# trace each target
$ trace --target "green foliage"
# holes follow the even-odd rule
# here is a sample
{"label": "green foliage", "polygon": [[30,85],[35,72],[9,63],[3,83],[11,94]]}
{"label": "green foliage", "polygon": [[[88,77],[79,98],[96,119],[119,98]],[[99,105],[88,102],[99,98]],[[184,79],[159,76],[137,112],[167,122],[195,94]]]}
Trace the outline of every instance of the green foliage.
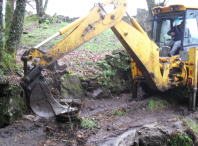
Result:
{"label": "green foliage", "polygon": [[103,74],[104,76],[108,76],[115,75],[115,72],[112,70],[104,70]]}
{"label": "green foliage", "polygon": [[[21,116],[24,111],[27,110],[25,104],[23,100],[20,96],[19,94],[20,90],[20,88],[18,84],[15,84],[10,81],[9,82],[8,86],[3,89],[3,92],[1,91],[0,106],[0,115],[7,116],[9,117],[9,121],[6,121],[10,123],[17,119],[20,115]],[[3,116],[2,118],[1,117],[0,120],[3,120]],[[0,121],[1,122],[6,122],[4,121]],[[15,107],[14,109],[12,108]]]}
{"label": "green foliage", "polygon": [[106,113],[107,116],[111,116],[116,115],[123,116],[128,114],[130,110],[128,109],[119,109],[117,110],[111,110],[111,111]]}
{"label": "green foliage", "polygon": [[121,61],[122,60],[118,59],[117,62],[120,63]]}
{"label": "green foliage", "polygon": [[113,83],[112,83],[113,81],[111,77],[114,76],[115,76],[115,74],[116,70],[113,70],[111,66],[105,61],[102,61],[98,62],[99,66],[103,68],[105,70],[101,73],[102,77],[98,79],[98,81],[99,85],[100,85],[104,88],[111,87],[109,88],[113,87]]}
{"label": "green foliage", "polygon": [[130,59],[130,57],[124,57],[126,58],[124,59],[129,61]]}
{"label": "green foliage", "polygon": [[61,99],[64,99],[66,95],[67,94],[63,93],[62,92]]}
{"label": "green foliage", "polygon": [[[78,65],[74,65],[75,67],[81,70],[83,69],[82,66]],[[89,68],[88,65],[87,68]]]}
{"label": "green foliage", "polygon": [[88,119],[80,118],[81,122],[81,125],[80,126],[84,129],[90,128],[94,128],[95,126],[95,122],[92,121]]}
{"label": "green foliage", "polygon": [[198,124],[197,126],[196,122],[188,120],[181,120],[185,123],[188,124],[188,125],[196,134],[198,137]]}
{"label": "green foliage", "polygon": [[48,77],[46,78],[45,79],[47,84],[49,85],[53,83],[53,79]]}
{"label": "green foliage", "polygon": [[126,65],[128,66],[123,66],[123,70],[127,71],[127,70],[131,68],[131,65]]}
{"label": "green foliage", "polygon": [[123,116],[128,114],[129,110],[126,111],[120,110],[118,111],[118,115]]}
{"label": "green foliage", "polygon": [[193,144],[193,142],[186,133],[180,133],[177,135],[173,136],[169,139],[167,141],[167,145],[170,146],[192,146]]}
{"label": "green foliage", "polygon": [[168,104],[167,101],[157,98],[153,98],[155,99],[151,99],[149,102],[148,106],[150,110],[161,110],[169,106],[169,102]]}
{"label": "green foliage", "polygon": [[155,105],[154,101],[151,99],[149,102],[149,107],[152,111]]}
{"label": "green foliage", "polygon": [[13,56],[9,54],[4,51],[3,56],[3,72],[5,73],[9,71],[16,70],[18,70],[18,65],[16,63],[15,58],[11,57]]}

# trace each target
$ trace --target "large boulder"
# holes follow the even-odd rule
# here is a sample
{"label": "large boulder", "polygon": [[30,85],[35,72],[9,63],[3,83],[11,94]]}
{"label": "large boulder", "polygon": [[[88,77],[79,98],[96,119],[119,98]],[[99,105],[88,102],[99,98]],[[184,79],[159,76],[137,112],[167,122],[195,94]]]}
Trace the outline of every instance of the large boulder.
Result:
{"label": "large boulder", "polygon": [[80,81],[78,76],[75,74],[64,74],[61,79],[62,83],[61,81],[61,86],[62,98],[67,99],[82,99],[85,95],[84,89],[83,89]]}

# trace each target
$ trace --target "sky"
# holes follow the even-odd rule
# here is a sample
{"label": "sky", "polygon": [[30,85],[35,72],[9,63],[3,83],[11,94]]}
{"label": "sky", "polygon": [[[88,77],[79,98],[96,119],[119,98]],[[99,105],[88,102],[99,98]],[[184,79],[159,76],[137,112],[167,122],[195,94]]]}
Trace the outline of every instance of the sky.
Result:
{"label": "sky", "polygon": [[[62,15],[72,17],[80,17],[86,15],[89,11],[94,5],[94,3],[98,3],[98,2],[102,3],[108,0],[49,0],[48,5],[48,7],[46,13],[50,15],[55,15],[53,14],[57,13],[57,15]],[[132,16],[136,15],[137,9],[138,8],[147,9],[147,7],[146,0],[127,0],[128,4],[127,12]],[[167,5],[176,4],[195,5],[197,5],[198,7],[198,0],[169,0],[167,4]],[[36,13],[36,10],[27,5],[27,10]],[[35,3],[33,3],[32,4],[35,8]],[[157,0],[155,1],[159,1],[161,0]]]}

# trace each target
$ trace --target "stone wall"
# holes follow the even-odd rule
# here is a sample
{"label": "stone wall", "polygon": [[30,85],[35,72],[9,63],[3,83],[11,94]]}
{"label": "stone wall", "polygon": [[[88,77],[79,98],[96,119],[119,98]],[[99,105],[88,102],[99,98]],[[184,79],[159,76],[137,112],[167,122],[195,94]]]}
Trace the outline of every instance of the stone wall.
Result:
{"label": "stone wall", "polygon": [[26,108],[23,100],[20,96],[20,89],[21,89],[19,85],[15,84],[12,84],[9,80],[8,82],[4,84],[0,84],[0,94],[1,92],[0,99],[0,127],[3,127],[8,125],[12,123],[20,117],[22,113]]}
{"label": "stone wall", "polygon": [[124,50],[114,50],[111,55],[106,55],[106,59],[98,62],[94,65],[100,68],[102,68],[103,72],[100,75],[88,77],[80,77],[74,74],[72,74],[66,73],[61,76],[61,91],[62,95],[61,98],[69,98],[67,99],[81,98],[88,97],[86,98],[100,99],[111,98],[112,93],[113,94],[119,94],[123,93],[130,92],[132,87],[131,84],[131,70],[130,57],[128,53]]}

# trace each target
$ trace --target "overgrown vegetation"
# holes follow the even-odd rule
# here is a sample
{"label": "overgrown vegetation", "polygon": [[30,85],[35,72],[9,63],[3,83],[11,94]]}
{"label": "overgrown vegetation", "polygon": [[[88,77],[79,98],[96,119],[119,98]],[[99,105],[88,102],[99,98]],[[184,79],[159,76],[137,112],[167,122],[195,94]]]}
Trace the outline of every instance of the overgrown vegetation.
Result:
{"label": "overgrown vegetation", "polygon": [[167,141],[167,146],[192,146],[193,144],[193,142],[186,133],[181,133],[177,134],[173,136],[169,139]]}
{"label": "overgrown vegetation", "polygon": [[188,124],[188,125],[196,134],[198,137],[198,124],[197,126],[196,122],[189,120],[181,120],[185,123]]}
{"label": "overgrown vegetation", "polygon": [[0,97],[0,127],[2,126],[2,122],[3,123],[11,124],[15,120],[22,115],[23,112],[27,110],[25,104],[23,100],[20,96],[19,94],[20,90],[19,84],[15,83],[12,82],[12,78],[9,78],[9,83],[8,83],[4,85],[6,86],[2,87],[3,91],[1,89],[0,92],[2,93]]}
{"label": "overgrown vegetation", "polygon": [[88,118],[84,118],[78,117],[78,118],[81,122],[80,126],[84,129],[90,128],[94,128],[96,126],[95,122],[94,122]]}
{"label": "overgrown vegetation", "polygon": [[15,58],[13,58],[8,52],[7,54],[4,50],[4,52],[3,55],[4,53],[3,58],[3,69],[2,67],[3,73],[5,73],[9,71],[10,74],[14,73],[12,71],[18,70],[20,66],[19,65],[21,64],[16,64]]}
{"label": "overgrown vegetation", "polygon": [[149,104],[148,105],[149,109],[153,111],[154,110],[161,110],[168,107],[170,104],[165,100],[157,98],[153,98],[149,100]]}
{"label": "overgrown vegetation", "polygon": [[105,115],[108,116],[112,116],[116,115],[123,116],[127,115],[130,111],[129,109],[121,108],[117,110],[112,110],[106,113]]}

